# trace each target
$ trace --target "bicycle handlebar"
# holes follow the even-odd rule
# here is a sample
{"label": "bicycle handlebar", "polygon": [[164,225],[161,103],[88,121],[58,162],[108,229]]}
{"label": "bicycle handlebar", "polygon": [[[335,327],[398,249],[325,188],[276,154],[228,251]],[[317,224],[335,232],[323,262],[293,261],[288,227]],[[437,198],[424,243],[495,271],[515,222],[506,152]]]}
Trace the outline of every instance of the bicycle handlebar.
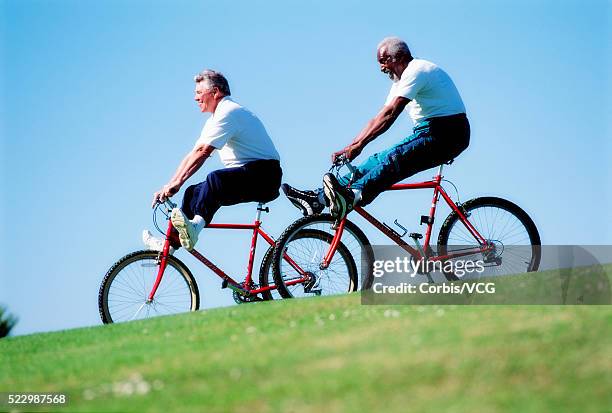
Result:
{"label": "bicycle handlebar", "polygon": [[174,203],[168,198],[164,201],[157,200],[156,205],[156,207],[163,205],[170,211],[178,206]]}
{"label": "bicycle handlebar", "polygon": [[333,165],[334,166],[338,168],[342,167],[343,166],[347,166],[347,167],[352,174],[354,174],[357,172],[357,168],[352,165],[350,160],[343,154],[340,154],[336,159]]}

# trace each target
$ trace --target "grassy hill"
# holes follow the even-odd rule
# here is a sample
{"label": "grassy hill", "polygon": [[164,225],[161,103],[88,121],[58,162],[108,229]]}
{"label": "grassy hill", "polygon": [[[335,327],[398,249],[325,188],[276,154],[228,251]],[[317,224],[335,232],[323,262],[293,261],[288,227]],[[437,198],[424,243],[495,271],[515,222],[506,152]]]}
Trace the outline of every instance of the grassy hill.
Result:
{"label": "grassy hill", "polygon": [[435,305],[361,306],[359,293],[345,296],[259,303],[135,322],[0,339],[0,391],[63,392],[71,397],[67,406],[46,409],[64,411],[299,412],[381,411],[390,412],[468,412],[612,412],[612,306],[439,306]]}

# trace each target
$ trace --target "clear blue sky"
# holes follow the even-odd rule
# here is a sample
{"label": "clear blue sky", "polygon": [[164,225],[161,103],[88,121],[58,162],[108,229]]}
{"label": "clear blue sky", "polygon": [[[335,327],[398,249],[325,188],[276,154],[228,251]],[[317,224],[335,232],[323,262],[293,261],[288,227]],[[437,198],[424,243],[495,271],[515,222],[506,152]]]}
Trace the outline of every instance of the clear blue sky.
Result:
{"label": "clear blue sky", "polygon": [[[234,97],[261,117],[281,153],[286,181],[300,187],[317,186],[333,151],[342,148],[381,107],[390,85],[375,62],[376,44],[387,35],[404,37],[415,55],[436,62],[451,75],[464,99],[473,130],[471,146],[445,173],[458,186],[463,199],[486,194],[506,197],[523,206],[536,221],[545,244],[612,244],[611,201],[611,59],[610,0],[527,1],[249,2],[175,1],[63,1],[0,0],[1,242],[0,301],[20,318],[15,334],[98,324],[97,293],[102,276],[117,258],[141,247],[140,230],[152,227],[149,205],[152,193],[167,181],[184,154],[191,148],[205,120],[193,101],[193,75],[206,67],[220,70],[228,77]],[[239,279],[245,275],[249,234],[209,232],[202,237],[200,247],[221,267]],[[428,211],[430,193],[383,195],[369,210],[391,223],[396,217],[411,230],[418,230],[418,217]],[[231,304],[231,297],[215,276],[181,251],[178,256],[190,265],[200,285],[204,308]],[[299,215],[283,197],[270,204],[272,211],[263,224],[275,236]],[[390,145],[410,133],[411,123],[405,115],[391,130],[365,149],[363,156]],[[249,222],[254,216],[254,204],[223,209],[216,222]],[[191,181],[195,182],[221,165],[216,156]],[[384,241],[369,230],[373,242]],[[417,176],[428,179],[431,171]]]}

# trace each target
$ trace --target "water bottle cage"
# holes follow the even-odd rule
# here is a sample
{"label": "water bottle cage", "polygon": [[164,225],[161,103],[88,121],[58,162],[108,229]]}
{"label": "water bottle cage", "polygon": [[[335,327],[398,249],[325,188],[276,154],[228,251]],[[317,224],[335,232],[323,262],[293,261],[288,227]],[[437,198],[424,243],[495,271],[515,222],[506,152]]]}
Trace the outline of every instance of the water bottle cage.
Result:
{"label": "water bottle cage", "polygon": [[395,230],[387,224],[383,222],[383,225],[389,230],[393,233],[400,238],[404,237],[408,231],[407,228],[406,228],[399,223],[397,219],[395,219],[393,223],[403,231],[401,234],[397,231]]}

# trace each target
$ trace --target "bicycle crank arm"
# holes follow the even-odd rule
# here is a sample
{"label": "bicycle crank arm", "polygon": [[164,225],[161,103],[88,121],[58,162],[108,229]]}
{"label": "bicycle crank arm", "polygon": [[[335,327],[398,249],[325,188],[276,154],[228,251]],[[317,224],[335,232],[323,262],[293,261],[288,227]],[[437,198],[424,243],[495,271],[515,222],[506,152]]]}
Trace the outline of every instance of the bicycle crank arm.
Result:
{"label": "bicycle crank arm", "polygon": [[243,296],[249,296],[251,295],[249,291],[238,285],[228,282],[227,287],[228,287],[233,291]]}

